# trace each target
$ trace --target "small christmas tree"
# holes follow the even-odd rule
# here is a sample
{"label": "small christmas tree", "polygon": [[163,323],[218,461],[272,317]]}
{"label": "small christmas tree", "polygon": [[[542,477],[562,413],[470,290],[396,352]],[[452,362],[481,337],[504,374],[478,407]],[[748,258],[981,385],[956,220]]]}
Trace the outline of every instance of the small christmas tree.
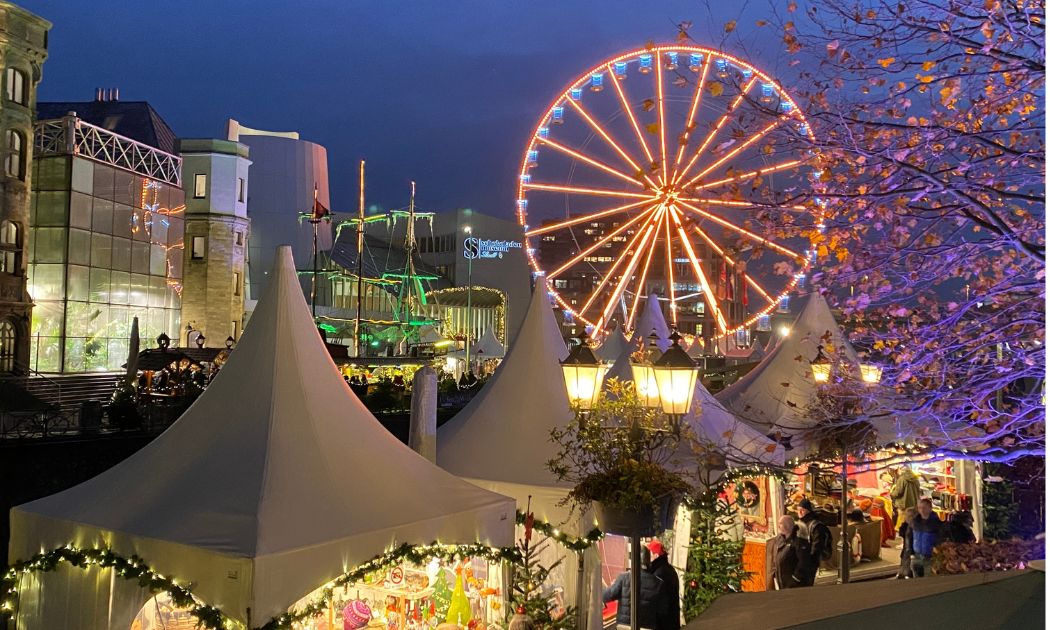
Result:
{"label": "small christmas tree", "polygon": [[508,612],[508,622],[514,620],[519,628],[523,622],[527,627],[557,630],[570,630],[575,627],[575,607],[567,606],[565,614],[556,619],[552,616],[547,598],[543,596],[542,588],[549,576],[560,564],[560,560],[546,568],[537,561],[536,556],[544,546],[531,547],[534,517],[529,511],[524,526],[524,538],[517,543],[520,560],[512,565],[510,605]]}
{"label": "small christmas tree", "polygon": [[686,568],[684,573],[683,612],[687,621],[697,617],[718,597],[727,592],[740,591],[742,583],[751,575],[743,567],[743,540],[733,540],[727,535],[736,511],[721,493],[722,483],[709,487],[701,493],[693,497],[693,524]]}
{"label": "small christmas tree", "polygon": [[446,570],[440,566],[434,579],[433,592],[431,597],[434,607],[434,616],[439,619],[444,619],[447,614],[451,604],[452,596],[452,591],[448,583],[446,575]]}

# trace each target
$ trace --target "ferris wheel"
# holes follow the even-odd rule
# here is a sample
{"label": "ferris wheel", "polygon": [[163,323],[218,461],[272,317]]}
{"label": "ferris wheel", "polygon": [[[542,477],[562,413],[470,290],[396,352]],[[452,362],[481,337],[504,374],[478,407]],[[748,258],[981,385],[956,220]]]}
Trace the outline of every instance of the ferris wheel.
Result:
{"label": "ferris wheel", "polygon": [[815,257],[807,248],[806,230],[821,229],[821,203],[798,201],[821,178],[801,140],[813,135],[797,105],[776,81],[747,63],[719,51],[695,46],[662,45],[631,51],[605,61],[578,76],[554,98],[535,127],[523,155],[517,185],[517,217],[524,230],[529,264],[568,317],[602,332],[615,320],[632,330],[639,315],[639,298],[655,292],[665,303],[672,323],[694,322],[696,329],[684,331],[716,338],[751,327],[778,308],[783,309],[791,292],[803,281]]}

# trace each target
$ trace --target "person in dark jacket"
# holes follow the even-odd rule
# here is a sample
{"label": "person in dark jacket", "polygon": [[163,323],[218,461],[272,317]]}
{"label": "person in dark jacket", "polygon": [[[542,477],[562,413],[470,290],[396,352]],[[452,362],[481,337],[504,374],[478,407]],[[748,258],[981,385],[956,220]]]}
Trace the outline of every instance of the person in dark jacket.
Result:
{"label": "person in dark jacket", "polygon": [[768,590],[781,590],[795,586],[795,582],[792,578],[798,563],[798,548],[797,527],[792,516],[784,515],[778,520],[778,533],[770,547],[770,557],[767,562],[773,569],[769,577]]}
{"label": "person in dark jacket", "polygon": [[[665,601],[666,593],[661,579],[649,572],[651,561],[649,549],[642,547],[641,552],[642,558],[640,580],[639,607],[638,615],[639,627],[651,630],[657,630],[659,622],[657,611],[665,609],[667,605]],[[618,601],[616,620],[618,625],[630,626],[631,618],[631,577],[629,571],[618,576],[614,582],[602,592],[602,602]]]}
{"label": "person in dark jacket", "polygon": [[972,543],[977,541],[972,529],[973,521],[972,514],[968,511],[959,511],[952,514],[949,520],[947,538],[950,541],[956,543]]}
{"label": "person in dark jacket", "polygon": [[821,561],[826,557],[830,557],[831,545],[831,532],[827,525],[821,523],[812,503],[807,497],[800,501],[797,511],[800,519],[797,532],[798,544],[798,562],[793,577],[795,587],[813,586]]}
{"label": "person in dark jacket", "polygon": [[916,508],[907,508],[902,515],[903,521],[898,531],[899,536],[903,542],[900,557],[900,567],[896,576],[897,579],[904,579],[913,577],[911,567],[911,548],[912,542],[910,532],[910,523],[916,514]]}
{"label": "person in dark jacket", "polygon": [[909,525],[909,535],[911,539],[911,565],[913,577],[925,577],[929,571],[933,549],[941,542],[941,535],[943,523],[933,511],[932,502],[929,498],[924,498],[919,501],[916,515]]}
{"label": "person in dark jacket", "polygon": [[678,630],[681,626],[681,603],[679,591],[680,584],[678,573],[670,563],[665,548],[659,540],[653,539],[648,545],[652,560],[648,571],[660,579],[665,592],[662,599],[665,607],[658,612],[658,624],[656,630]]}

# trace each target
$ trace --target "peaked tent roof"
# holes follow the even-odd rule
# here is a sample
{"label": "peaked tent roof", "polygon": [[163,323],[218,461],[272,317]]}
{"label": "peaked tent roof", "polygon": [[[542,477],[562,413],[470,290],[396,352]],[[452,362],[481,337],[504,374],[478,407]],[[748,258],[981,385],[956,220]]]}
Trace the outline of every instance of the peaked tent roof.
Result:
{"label": "peaked tent roof", "polygon": [[785,449],[757,430],[743,422],[721,404],[702,384],[699,378],[696,383],[692,409],[682,418],[702,441],[713,443],[726,458],[727,468],[750,466],[758,464],[783,465],[785,461]]}
{"label": "peaked tent roof", "polygon": [[[559,362],[567,356],[568,352],[550,306],[547,294],[542,287],[534,291],[520,330],[507,355],[494,374],[467,406],[438,430],[437,461],[440,466],[461,477],[481,482],[497,482],[501,492],[514,494],[522,506],[528,494],[533,494],[537,516],[552,517],[553,505],[564,493],[564,488],[547,469],[546,462],[557,453],[556,446],[550,442],[550,429],[565,425],[573,418]],[[549,505],[537,505],[536,494],[532,488],[558,489]]]}
{"label": "peaked tent roof", "polygon": [[[813,425],[804,412],[817,390],[811,371],[809,360],[815,358],[822,338],[827,337],[825,344],[841,349],[847,361],[859,364],[859,358],[835,320],[827,301],[817,291],[808,295],[803,308],[791,327],[790,332],[758,365],[739,380],[716,395],[718,400],[742,419],[766,435],[778,432],[788,437],[807,430]],[[883,433],[890,429],[883,426]]]}
{"label": "peaked tent roof", "polygon": [[666,351],[670,346],[670,331],[661,309],[658,297],[654,294],[650,294],[647,298],[645,307],[637,322],[631,338],[632,345],[641,342],[648,344],[649,336],[655,331],[657,338],[657,345],[661,351]]}
{"label": "peaked tent roof", "polygon": [[503,357],[506,353],[505,347],[497,338],[491,328],[488,328],[478,341],[472,348],[472,352],[475,352],[484,358],[496,358]]}
{"label": "peaked tent roof", "polygon": [[241,620],[249,607],[257,621],[280,614],[307,592],[397,543],[480,542],[501,546],[512,543],[514,501],[465,482],[431,464],[394,438],[349,390],[329,356],[315,328],[297,279],[290,246],[279,247],[272,278],[239,344],[207,390],[165,433],[123,462],[85,483],[12,509],[11,558],[18,559],[72,542],[84,545],[107,544],[122,555],[138,554],[159,571],[194,583],[195,594]]}
{"label": "peaked tent roof", "polygon": [[630,343],[621,330],[618,322],[614,322],[613,327],[608,331],[606,336],[602,343],[595,351],[598,358],[604,362],[610,363],[614,362],[618,359],[625,349],[630,348]]}

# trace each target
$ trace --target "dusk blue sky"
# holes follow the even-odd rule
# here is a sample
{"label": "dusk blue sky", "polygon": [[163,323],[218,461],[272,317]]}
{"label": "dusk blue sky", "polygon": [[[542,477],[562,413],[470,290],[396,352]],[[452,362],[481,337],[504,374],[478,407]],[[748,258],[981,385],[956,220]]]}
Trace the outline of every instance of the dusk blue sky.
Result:
{"label": "dusk blue sky", "polygon": [[148,100],[181,137],[219,136],[229,116],[255,128],[300,131],[302,137],[327,147],[334,210],[353,211],[357,203],[356,162],[363,157],[368,161],[368,202],[390,208],[407,204],[409,179],[418,181],[418,204],[429,211],[468,207],[509,218],[512,214],[516,168],[529,132],[550,99],[572,78],[608,56],[655,41],[673,41],[678,21],[691,20],[697,41],[719,47],[726,21],[738,20],[738,28],[722,47],[778,76],[785,61],[778,45],[769,46],[771,31],[753,26],[773,4],[684,0],[655,2],[623,1],[509,0],[355,1],[201,0],[158,2],[23,0],[22,5],[54,23],[39,100],[91,100],[95,87],[119,87],[121,100]]}

